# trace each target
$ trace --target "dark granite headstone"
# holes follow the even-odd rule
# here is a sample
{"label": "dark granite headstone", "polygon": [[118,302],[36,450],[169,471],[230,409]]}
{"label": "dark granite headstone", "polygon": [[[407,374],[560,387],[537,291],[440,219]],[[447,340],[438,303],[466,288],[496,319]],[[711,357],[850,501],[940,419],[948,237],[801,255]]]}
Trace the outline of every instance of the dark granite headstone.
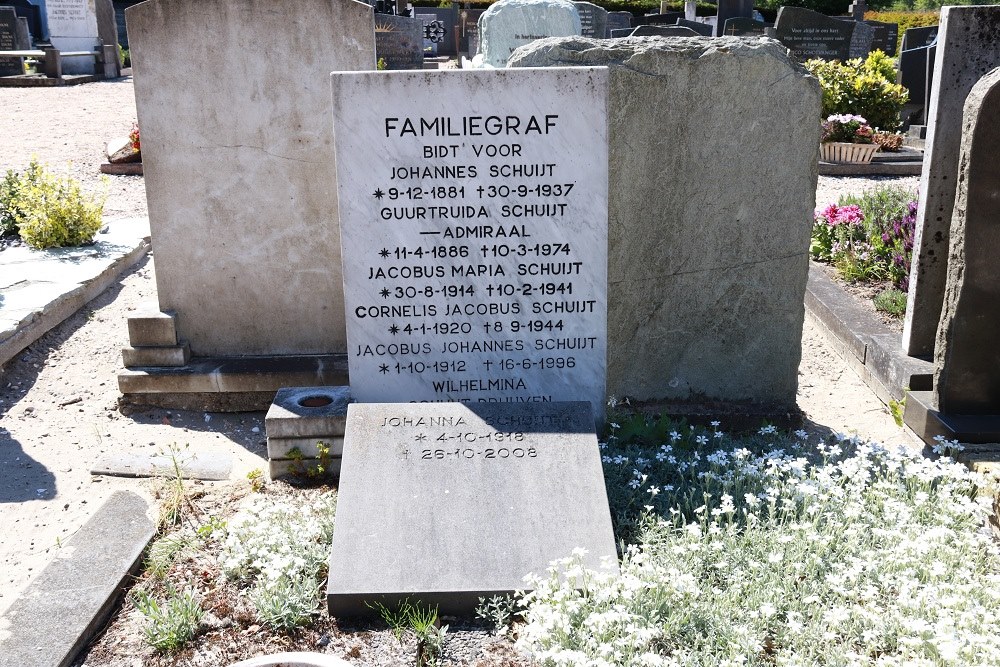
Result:
{"label": "dark granite headstone", "polygon": [[386,14],[374,14],[376,58],[385,61],[386,69],[393,70],[422,69],[424,58],[424,45],[423,38],[424,24],[419,19]]}
{"label": "dark granite headstone", "polygon": [[908,50],[916,48],[928,46],[936,41],[939,27],[937,26],[931,26],[906,29],[904,33],[900,47],[900,51]]}
{"label": "dark granite headstone", "polygon": [[125,16],[125,9],[141,1],[142,0],[113,0],[113,3],[117,25],[118,43],[125,48],[129,48],[129,44]]}
{"label": "dark granite headstone", "polygon": [[639,25],[627,36],[636,37],[656,36],[675,37],[700,37],[699,33],[685,26],[645,25]]}
{"label": "dark granite headstone", "polygon": [[995,251],[1000,247],[1000,162],[996,158],[996,150],[1000,143],[1000,67],[983,77],[972,89],[965,101],[956,200],[950,230],[950,245],[943,311],[937,333],[934,388],[938,410],[943,414],[1000,416],[1000,347],[997,343],[997,333],[1000,329],[1000,266]]}
{"label": "dark granite headstone", "polygon": [[802,60],[814,58],[847,60],[850,56],[851,41],[856,24],[852,21],[838,20],[808,9],[786,6],[779,9],[775,25],[777,38],[798,58]]}
{"label": "dark granite headstone", "polygon": [[684,18],[683,12],[666,12],[668,13],[648,14],[636,19],[633,25],[675,25],[677,19]]}
{"label": "dark granite headstone", "polygon": [[[478,28],[478,20],[485,10],[475,9],[461,9],[458,13],[458,26],[459,52],[475,55],[478,44],[479,35]],[[470,43],[470,39],[475,41]]]}
{"label": "dark granite headstone", "polygon": [[585,37],[600,38],[605,38],[607,31],[607,20],[608,12],[603,8],[595,4],[581,0],[574,0],[576,6],[580,17],[582,30],[581,35]]}
{"label": "dark granite headstone", "polygon": [[731,18],[751,18],[753,13],[754,4],[753,0],[718,0],[717,18],[715,35],[718,36],[724,34],[725,22]]}
{"label": "dark granite headstone", "polygon": [[865,21],[865,23],[876,28],[876,32],[874,41],[872,45],[873,50],[878,49],[890,56],[895,56],[898,39],[898,24],[878,21]]}
{"label": "dark granite headstone", "polygon": [[607,36],[611,37],[614,30],[630,30],[632,27],[632,22],[633,18],[630,12],[618,11],[616,12],[609,12],[607,18]]}
{"label": "dark granite headstone", "polygon": [[0,0],[0,6],[6,6],[13,7],[18,17],[28,18],[31,39],[35,41],[42,39],[47,38],[47,34],[43,34],[42,23],[42,10],[40,6],[31,3],[26,0]]}
{"label": "dark granite headstone", "polygon": [[425,51],[428,46],[433,45],[432,51],[434,55],[447,56],[454,56],[458,55],[457,32],[460,23],[457,6],[447,8],[435,7],[420,7],[414,9],[414,13],[418,18],[422,17],[425,25]]}
{"label": "dark granite headstone", "polygon": [[869,53],[873,50],[873,46],[877,33],[877,28],[864,22],[856,22],[851,19],[841,19],[854,23],[854,30],[851,37],[849,53],[850,58],[866,58]]}
{"label": "dark granite headstone", "polygon": [[329,614],[336,617],[374,614],[368,604],[380,603],[392,608],[405,599],[439,607],[441,614],[469,614],[481,598],[523,589],[526,574],[543,575],[552,560],[570,556],[574,549],[585,548],[584,565],[598,569],[604,557],[616,563],[616,551],[591,407],[587,402],[555,403],[449,403],[355,404],[349,405],[327,588]]}
{"label": "dark granite headstone", "polygon": [[707,24],[695,21],[690,21],[686,19],[678,19],[675,25],[689,29],[701,36],[713,36],[714,30],[712,26]]}
{"label": "dark granite headstone", "polygon": [[[19,18],[12,7],[0,7],[0,51],[7,51],[27,49],[29,45],[21,43],[19,39]],[[23,58],[17,57],[2,57],[0,61],[0,76],[20,75],[24,74],[23,63]]]}
{"label": "dark granite headstone", "polygon": [[773,27],[773,24],[766,23],[749,18],[741,17],[735,17],[727,20],[725,24],[724,35],[729,36],[764,36],[767,27]]}
{"label": "dark granite headstone", "polygon": [[910,103],[924,106],[915,124],[922,125],[926,124],[926,110],[931,86],[933,70],[933,56],[936,44],[936,31],[933,42],[927,46],[905,49],[900,52],[898,82],[908,90]]}

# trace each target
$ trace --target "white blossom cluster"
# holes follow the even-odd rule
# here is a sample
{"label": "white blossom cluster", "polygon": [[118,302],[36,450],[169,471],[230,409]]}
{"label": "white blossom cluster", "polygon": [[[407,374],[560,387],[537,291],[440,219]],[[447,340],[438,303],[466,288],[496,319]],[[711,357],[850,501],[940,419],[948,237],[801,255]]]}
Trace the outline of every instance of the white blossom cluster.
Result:
{"label": "white blossom cluster", "polygon": [[[519,640],[544,666],[759,665],[875,665],[879,666],[1000,665],[1000,550],[986,523],[994,500],[984,479],[946,457],[934,461],[846,438],[808,453],[800,441],[784,440],[781,447],[756,455],[743,448],[709,452],[681,448],[678,437],[644,458],[656,461],[639,465],[635,453],[604,452],[609,476],[648,501],[634,545],[627,546],[617,571],[584,571],[579,554],[553,564],[546,577],[531,579],[522,602],[527,610]],[[778,439],[773,430],[758,435]]]}
{"label": "white blossom cluster", "polygon": [[260,495],[251,496],[248,503],[228,523],[219,558],[223,574],[229,579],[271,587],[284,577],[289,579],[316,578],[327,557],[332,536],[335,499],[334,494],[325,494],[309,505],[279,501]]}

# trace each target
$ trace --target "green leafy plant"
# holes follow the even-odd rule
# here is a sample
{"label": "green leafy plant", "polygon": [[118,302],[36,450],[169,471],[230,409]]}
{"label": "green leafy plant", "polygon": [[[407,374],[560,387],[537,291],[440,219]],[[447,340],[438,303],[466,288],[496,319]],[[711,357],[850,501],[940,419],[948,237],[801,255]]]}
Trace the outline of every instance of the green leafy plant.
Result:
{"label": "green leafy plant", "polygon": [[0,234],[9,235],[16,231],[29,246],[39,249],[81,245],[92,242],[94,235],[101,229],[104,197],[94,198],[84,194],[78,181],[69,176],[57,176],[50,173],[33,158],[27,169],[21,175],[8,170],[0,189]]}
{"label": "green leafy plant", "polygon": [[906,293],[896,289],[887,289],[877,294],[873,300],[876,309],[898,318],[902,317],[905,313],[907,298]]}
{"label": "green leafy plant", "polygon": [[370,608],[375,609],[390,628],[397,640],[401,641],[408,630],[414,634],[417,645],[417,667],[431,667],[436,664],[441,654],[448,626],[441,626],[438,617],[438,608],[429,605],[425,607],[419,603],[412,603],[409,599],[405,599],[395,608],[390,608],[380,602],[369,603]]}
{"label": "green leafy plant", "polygon": [[140,589],[134,589],[132,596],[134,605],[147,620],[143,631],[146,642],[157,650],[163,652],[177,651],[195,636],[203,613],[198,598],[191,589],[178,592],[168,583],[166,600],[160,605],[151,595]]}
{"label": "green leafy plant", "polygon": [[251,491],[255,493],[263,492],[265,485],[265,480],[263,470],[256,468],[247,473],[247,478]]}
{"label": "green leafy plant", "polygon": [[150,548],[145,561],[145,571],[154,577],[162,580],[166,575],[178,554],[195,543],[193,536],[183,533],[177,533],[159,538],[155,541]]}
{"label": "green leafy plant", "polygon": [[316,579],[312,577],[283,575],[272,581],[259,580],[251,591],[249,597],[256,610],[258,618],[272,629],[287,631],[307,624],[317,612],[318,592]]}
{"label": "green leafy plant", "polygon": [[804,66],[819,80],[822,90],[822,100],[821,117],[825,118],[834,115],[857,115],[867,119],[868,124],[879,130],[893,132],[901,126],[900,112],[908,99],[908,91],[903,87],[895,83],[896,75],[892,59],[881,51],[872,51],[865,59],[856,58],[844,62],[813,59],[807,61]]}
{"label": "green leafy plant", "polygon": [[516,603],[513,596],[493,596],[489,598],[479,598],[479,603],[475,609],[476,616],[492,624],[496,633],[501,634],[507,631],[513,621],[516,611]]}
{"label": "green leafy plant", "polygon": [[295,476],[315,480],[319,480],[331,475],[333,459],[330,446],[322,441],[317,441],[317,456],[314,462],[309,463],[300,449],[296,447],[291,449],[286,456],[293,462],[289,469]]}
{"label": "green leafy plant", "polygon": [[888,405],[891,416],[898,427],[902,428],[904,424],[904,416],[906,400],[906,392],[910,390],[908,388],[904,388],[904,395],[900,400],[890,399]]}
{"label": "green leafy plant", "polygon": [[380,71],[387,70],[388,66],[386,60],[383,58],[378,58],[376,65],[376,69]]}

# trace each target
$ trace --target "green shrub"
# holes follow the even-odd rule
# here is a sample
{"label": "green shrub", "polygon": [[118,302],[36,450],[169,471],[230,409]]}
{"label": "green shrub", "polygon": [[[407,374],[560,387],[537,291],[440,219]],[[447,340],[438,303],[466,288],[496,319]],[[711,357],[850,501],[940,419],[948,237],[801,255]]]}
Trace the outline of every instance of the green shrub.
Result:
{"label": "green shrub", "polygon": [[16,231],[27,244],[38,249],[81,245],[91,242],[102,225],[103,198],[94,198],[84,194],[78,181],[69,176],[57,176],[47,171],[34,158],[21,175],[9,170],[0,186],[0,231],[7,236]]}
{"label": "green shrub", "polygon": [[811,59],[805,63],[806,68],[819,79],[822,89],[822,103],[821,118],[834,114],[855,114],[864,117],[873,128],[893,132],[901,126],[900,113],[909,96],[906,89],[895,83],[896,74],[892,59],[877,49],[865,59],[852,59],[845,62]]}

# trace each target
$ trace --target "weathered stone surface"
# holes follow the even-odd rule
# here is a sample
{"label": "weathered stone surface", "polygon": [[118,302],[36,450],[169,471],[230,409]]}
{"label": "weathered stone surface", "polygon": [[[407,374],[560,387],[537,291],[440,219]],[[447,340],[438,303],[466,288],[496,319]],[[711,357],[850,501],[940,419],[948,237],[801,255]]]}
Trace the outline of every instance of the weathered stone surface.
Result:
{"label": "weathered stone surface", "polygon": [[[157,250],[157,290],[160,309],[178,312],[178,335],[189,342],[195,356],[324,354],[346,351],[334,157],[328,79],[330,71],[375,69],[374,29],[371,6],[343,0],[302,0],[277,9],[269,0],[226,0],[213,3],[209,12],[199,0],[152,0],[127,8],[151,231]],[[186,75],[193,63],[211,63],[194,76]]]}
{"label": "weathered stone surface", "polygon": [[326,479],[335,478],[341,474],[342,460],[339,456],[323,460],[317,458],[287,459],[269,459],[268,464],[269,476],[272,480],[287,477],[293,477],[303,479]]}
{"label": "weathered stone surface", "polygon": [[285,438],[267,437],[267,450],[269,459],[288,459],[295,455],[295,452],[303,457],[313,459],[320,457],[319,444],[322,443],[329,450],[328,454],[338,458],[342,456],[343,448],[343,436],[324,436],[322,437]]}
{"label": "weathered stone surface", "polygon": [[123,363],[127,368],[150,367],[182,367],[190,360],[190,348],[186,341],[178,345],[168,346],[127,347],[122,349]]}
{"label": "weathered stone surface", "polygon": [[131,140],[127,137],[113,139],[106,144],[106,154],[110,163],[115,164],[119,164],[137,162],[141,161],[141,153],[134,149]]}
{"label": "weathered stone surface", "polygon": [[232,456],[224,452],[182,452],[173,456],[161,453],[140,454],[125,452],[113,452],[101,456],[91,467],[90,474],[129,477],[174,477],[179,469],[182,478],[217,481],[229,479],[232,468]]}
{"label": "weathered stone surface", "polygon": [[379,601],[391,607],[405,598],[439,606],[441,613],[470,613],[480,598],[523,588],[525,574],[543,574],[552,560],[570,556],[575,548],[587,549],[584,566],[598,568],[604,558],[617,562],[603,473],[590,408],[586,402],[506,404],[354,404],[350,405],[329,569],[328,599],[331,616],[372,614],[365,603]]}
{"label": "weathered stone surface", "polygon": [[628,35],[614,35],[618,36],[643,37],[655,36],[664,37],[700,37],[699,33],[689,27],[676,25],[640,25],[630,31]]}
{"label": "weathered stone surface", "polygon": [[128,320],[129,343],[134,346],[173,346],[178,343],[174,313],[159,311],[155,303],[144,303]]}
{"label": "weathered stone surface", "polygon": [[927,120],[928,136],[919,190],[919,199],[903,339],[904,349],[912,356],[932,355],[944,298],[949,244],[949,229],[953,216],[961,137],[962,109],[969,92],[978,80],[1000,64],[1000,6],[942,7]]}
{"label": "weathered stone surface", "polygon": [[580,35],[582,30],[579,13],[574,3],[568,0],[500,0],[489,7],[479,19],[480,37],[480,51],[484,56],[485,64],[502,68],[517,47],[542,38],[560,36]]}
{"label": "weathered stone surface", "polygon": [[348,406],[352,399],[350,386],[307,386],[305,387],[284,387],[277,392],[265,418],[265,430],[268,438],[318,438],[343,436]]}
{"label": "weathered stone surface", "polygon": [[[510,66],[610,65],[608,393],[645,399],[688,399],[696,397],[794,404],[819,146],[820,85],[773,40],[721,37],[713,40],[658,38],[601,41],[578,38],[548,39],[518,50]],[[755,128],[755,121],[785,128],[779,134]]]}
{"label": "weathered stone surface", "polygon": [[1000,67],[987,75],[974,86],[967,97],[964,113],[957,193],[951,226],[947,281],[942,316],[937,335],[934,390],[940,412],[965,415],[982,414],[1000,415],[1000,346],[997,341],[997,333],[1000,329],[1000,264],[997,260],[997,250],[1000,246],[1000,162],[995,157],[1000,141]]}
{"label": "weathered stone surface", "polygon": [[148,504],[134,493],[119,491],[112,495],[83,527],[59,552],[58,557],[46,567],[0,619],[0,667],[50,666],[67,667],[112,611],[131,574],[136,573],[143,552],[155,533],[155,527],[147,516]]}

